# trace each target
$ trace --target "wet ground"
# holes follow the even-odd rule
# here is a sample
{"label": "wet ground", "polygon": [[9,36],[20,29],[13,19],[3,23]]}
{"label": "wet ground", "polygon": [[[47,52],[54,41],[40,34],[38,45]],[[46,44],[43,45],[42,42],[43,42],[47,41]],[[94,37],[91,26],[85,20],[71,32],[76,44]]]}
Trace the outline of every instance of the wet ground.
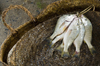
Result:
{"label": "wet ground", "polygon": [[[3,24],[1,18],[1,14],[5,9],[11,5],[22,5],[28,9],[32,14],[34,17],[40,13],[47,5],[53,2],[58,1],[56,0],[0,0],[0,47],[1,45],[6,38],[10,33],[10,32]],[[16,28],[20,25],[21,25],[30,20],[30,19],[25,12],[19,9],[13,9],[7,13],[6,20],[7,23],[14,28]]]}

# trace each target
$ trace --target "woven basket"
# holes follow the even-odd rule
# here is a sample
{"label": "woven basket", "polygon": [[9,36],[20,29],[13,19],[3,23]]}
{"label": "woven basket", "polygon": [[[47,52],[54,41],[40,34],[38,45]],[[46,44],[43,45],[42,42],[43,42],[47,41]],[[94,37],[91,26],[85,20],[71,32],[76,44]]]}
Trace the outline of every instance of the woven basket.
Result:
{"label": "woven basket", "polygon": [[[41,30],[41,31],[45,29],[43,29],[41,28],[43,24],[43,23],[47,23],[44,26],[46,27],[44,28],[49,27],[49,32],[48,30],[44,30],[47,31],[48,35],[47,36],[43,36],[47,38],[53,31],[52,29],[53,29],[59,16],[65,14],[70,13],[74,13],[78,11],[81,11],[87,7],[92,4],[95,6],[95,11],[95,12],[93,12],[91,11],[86,14],[86,16],[90,19],[92,23],[94,28],[92,29],[94,29],[93,32],[93,42],[92,42],[94,46],[95,46],[98,53],[97,53],[95,57],[93,57],[89,54],[87,56],[89,56],[89,57],[85,58],[85,60],[84,62],[80,61],[82,60],[84,60],[83,57],[84,59],[84,56],[86,57],[86,55],[84,54],[85,52],[82,53],[81,56],[82,54],[81,58],[79,62],[74,58],[66,59],[68,60],[64,63],[68,62],[72,64],[69,64],[69,66],[70,66],[74,65],[73,66],[78,63],[78,66],[81,66],[83,64],[83,66],[90,65],[88,64],[95,66],[100,65],[99,63],[100,61],[97,59],[100,58],[100,48],[99,50],[100,46],[98,43],[100,43],[99,41],[100,37],[99,35],[100,33],[100,21],[99,23],[100,19],[99,21],[100,15],[99,15],[100,13],[98,12],[96,12],[96,11],[100,11],[100,2],[95,0],[87,0],[89,1],[85,0],[62,0],[55,2],[47,6],[38,16],[34,18],[31,15],[30,18],[31,16],[31,21],[27,22],[24,24],[20,26],[16,29],[14,29],[9,26],[4,22],[5,26],[7,26],[7,28],[11,30],[12,34],[8,37],[6,38],[1,47],[0,54],[0,61],[5,65],[9,65],[9,63],[7,61],[8,54],[9,52],[16,43],[18,44],[19,43],[24,41],[20,39],[24,39],[23,38],[22,36],[27,34],[24,33],[27,33],[33,30],[35,31],[38,25],[38,29],[40,26]],[[17,66],[15,61],[12,61],[11,65],[15,65]],[[33,57],[37,57],[35,56],[36,52],[35,54],[34,52]],[[13,8],[21,8],[19,7],[14,7],[13,5]],[[85,61],[87,62],[88,61],[91,61],[88,63],[84,63],[86,62]],[[26,64],[23,65],[23,64],[20,66],[25,66]],[[83,48],[83,50],[86,50],[84,49],[89,50],[85,48],[86,49]],[[39,33],[37,34],[35,35],[37,35],[41,34]],[[60,62],[59,60],[58,62],[54,62],[56,63]],[[72,62],[76,61],[77,62],[73,63]],[[87,61],[86,61],[87,58],[89,59]],[[48,23],[49,21],[50,23],[50,24]],[[84,48],[86,46],[85,44]],[[30,14],[29,12],[28,15]],[[39,40],[41,39],[36,39]],[[25,47],[20,47],[23,48]],[[88,50],[87,53],[89,52]],[[5,17],[4,15],[3,17]],[[47,24],[48,26],[46,26]],[[34,34],[33,36],[35,36]],[[41,40],[40,42],[42,42]],[[35,49],[37,49],[36,47]],[[90,58],[92,57],[92,59]],[[65,60],[64,58],[63,60]],[[56,65],[55,63],[54,65]],[[59,63],[58,65],[60,65]],[[33,66],[35,66],[34,64]],[[34,46],[34,43],[33,44]],[[39,46],[39,43],[38,44]],[[96,65],[93,65],[94,64]]]}

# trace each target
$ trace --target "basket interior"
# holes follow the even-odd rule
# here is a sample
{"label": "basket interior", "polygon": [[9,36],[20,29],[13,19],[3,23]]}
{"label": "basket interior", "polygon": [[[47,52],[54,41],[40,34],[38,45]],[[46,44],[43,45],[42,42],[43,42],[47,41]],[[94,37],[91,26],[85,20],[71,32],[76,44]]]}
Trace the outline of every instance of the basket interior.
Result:
{"label": "basket interior", "polygon": [[[34,28],[30,30],[17,42],[15,47],[13,47],[12,51],[9,52],[7,60],[9,66],[10,65],[18,65],[25,66],[30,65],[35,66],[37,65],[42,66],[46,65],[45,66],[53,65],[60,66],[68,65],[69,66],[95,66],[93,65],[97,66],[100,65],[100,43],[99,45],[100,41],[100,34],[99,36],[100,32],[100,12],[96,12],[90,11],[84,15],[89,19],[90,19],[91,22],[93,26],[93,33],[92,44],[95,48],[97,52],[96,54],[92,56],[87,46],[83,41],[83,43],[81,47],[81,51],[80,58],[71,57],[69,58],[63,58],[62,59],[61,54],[60,52],[53,49],[55,49],[55,47],[56,47],[61,43],[60,41],[55,44],[57,45],[53,48],[50,47],[50,40],[49,38],[52,33],[53,33],[57,20],[61,15],[59,16],[57,16],[46,21],[38,25]],[[75,49],[74,45],[73,45],[69,48],[69,52],[71,56],[74,53]],[[55,51],[53,52],[52,52],[53,50]]]}

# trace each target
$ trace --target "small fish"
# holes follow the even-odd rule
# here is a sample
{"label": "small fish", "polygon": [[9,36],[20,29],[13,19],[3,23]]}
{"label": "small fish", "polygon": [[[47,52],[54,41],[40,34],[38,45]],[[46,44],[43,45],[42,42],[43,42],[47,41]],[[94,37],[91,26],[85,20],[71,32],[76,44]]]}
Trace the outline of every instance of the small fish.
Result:
{"label": "small fish", "polygon": [[65,34],[65,32],[55,38],[52,42],[51,48],[52,47],[53,47],[56,42],[63,39],[63,38]]}
{"label": "small fish", "polygon": [[68,49],[75,39],[79,33],[79,31],[78,18],[76,16],[75,18],[69,27],[65,35],[64,36],[63,40],[64,44],[64,49],[61,55],[63,57],[69,57],[69,54]]}
{"label": "small fish", "polygon": [[91,43],[92,35],[92,25],[89,19],[87,18],[83,15],[82,21],[83,21],[85,28],[85,32],[84,41],[88,46],[89,49],[92,55],[93,54],[96,52],[94,48]]}
{"label": "small fish", "polygon": [[80,48],[82,44],[84,37],[85,31],[85,27],[80,17],[79,22],[80,30],[79,34],[75,40],[74,39],[74,43],[76,50],[73,56],[75,57],[79,57],[80,53]]}
{"label": "small fish", "polygon": [[70,56],[68,50],[68,49],[72,43],[74,43],[76,50],[77,51],[75,51],[73,56],[75,57],[79,57],[80,53],[80,48],[82,44],[83,41],[87,43],[85,44],[87,44],[89,49],[92,55],[93,54],[95,53],[95,50],[91,43],[92,35],[92,25],[89,19],[84,16],[83,14],[87,12],[93,7],[95,6],[92,5],[90,6],[79,13],[75,14],[63,15],[65,16],[60,17],[58,21],[56,26],[55,31],[50,37],[53,41],[52,42],[52,46],[58,41],[63,39],[63,41],[59,47],[56,49],[62,52],[61,56],[64,57],[68,57]]}
{"label": "small fish", "polygon": [[72,17],[76,15],[74,14],[70,15],[66,14],[68,15],[64,15],[59,18],[57,22],[57,25],[56,25],[54,33],[50,36],[50,39],[53,39],[58,35],[62,33],[63,33],[63,32],[67,27],[73,19],[75,17]]}

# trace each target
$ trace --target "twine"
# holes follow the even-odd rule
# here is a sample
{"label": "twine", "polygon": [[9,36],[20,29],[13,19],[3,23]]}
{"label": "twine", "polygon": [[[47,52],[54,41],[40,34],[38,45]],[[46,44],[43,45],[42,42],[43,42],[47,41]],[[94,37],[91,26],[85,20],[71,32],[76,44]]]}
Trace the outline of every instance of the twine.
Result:
{"label": "twine", "polygon": [[3,11],[2,16],[2,20],[5,26],[13,33],[17,32],[14,30],[16,29],[14,29],[8,25],[5,21],[5,19],[6,15],[9,10],[17,8],[20,9],[24,10],[28,15],[31,19],[31,21],[34,20],[35,22],[35,19],[30,12],[31,11],[27,11],[29,10],[27,9],[21,5],[13,5],[9,6],[6,10]]}

